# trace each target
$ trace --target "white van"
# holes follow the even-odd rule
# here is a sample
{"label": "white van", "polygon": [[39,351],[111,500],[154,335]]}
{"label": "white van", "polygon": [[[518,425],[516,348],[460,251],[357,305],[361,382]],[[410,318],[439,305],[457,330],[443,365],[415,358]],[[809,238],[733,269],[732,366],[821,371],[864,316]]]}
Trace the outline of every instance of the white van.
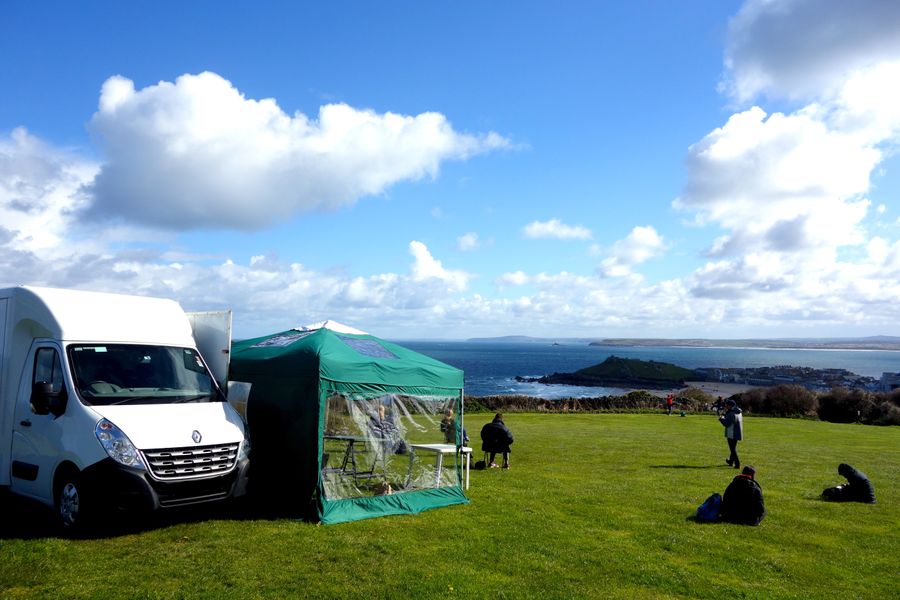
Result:
{"label": "white van", "polygon": [[0,288],[0,486],[55,507],[64,527],[75,528],[104,508],[156,509],[225,499],[245,493],[247,483],[249,446],[242,419],[229,404],[196,347],[189,317],[174,300],[36,287]]}

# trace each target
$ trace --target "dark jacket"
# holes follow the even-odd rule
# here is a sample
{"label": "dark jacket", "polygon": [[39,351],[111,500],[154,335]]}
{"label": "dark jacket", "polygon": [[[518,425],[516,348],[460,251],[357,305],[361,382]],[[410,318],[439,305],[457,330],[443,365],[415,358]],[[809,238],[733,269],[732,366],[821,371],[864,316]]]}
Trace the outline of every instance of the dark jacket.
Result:
{"label": "dark jacket", "polygon": [[740,524],[753,525],[758,525],[766,514],[761,487],[754,479],[747,475],[742,474],[735,477],[726,489],[723,497],[720,515],[722,521]]}
{"label": "dark jacket", "polygon": [[736,406],[731,406],[726,413],[726,414],[720,417],[720,421],[725,428],[725,437],[731,439],[742,440],[742,410]]}
{"label": "dark jacket", "polygon": [[486,425],[481,429],[482,451],[498,453],[501,452],[510,452],[510,446],[513,442],[513,436],[502,420],[496,419]]}
{"label": "dark jacket", "polygon": [[865,474],[849,465],[843,463],[838,466],[838,473],[847,479],[848,483],[832,488],[826,489],[823,493],[823,497],[828,500],[837,501],[853,501],[867,503],[876,503],[874,489],[870,481]]}

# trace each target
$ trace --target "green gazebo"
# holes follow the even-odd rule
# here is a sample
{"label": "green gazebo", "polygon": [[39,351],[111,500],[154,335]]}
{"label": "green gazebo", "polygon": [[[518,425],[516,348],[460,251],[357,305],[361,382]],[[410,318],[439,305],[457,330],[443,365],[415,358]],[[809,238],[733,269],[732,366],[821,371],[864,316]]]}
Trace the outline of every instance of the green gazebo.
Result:
{"label": "green gazebo", "polygon": [[252,383],[246,410],[251,440],[251,490],[266,503],[328,524],[386,515],[417,513],[428,509],[468,502],[462,487],[462,460],[463,372],[431,358],[331,321],[232,344],[230,380]]}

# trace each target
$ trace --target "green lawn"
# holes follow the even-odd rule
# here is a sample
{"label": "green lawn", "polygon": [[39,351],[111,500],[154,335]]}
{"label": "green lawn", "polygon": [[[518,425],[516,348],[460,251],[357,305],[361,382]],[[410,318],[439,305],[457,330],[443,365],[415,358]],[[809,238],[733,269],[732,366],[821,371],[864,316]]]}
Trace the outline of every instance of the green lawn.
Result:
{"label": "green lawn", "polygon": [[[759,527],[693,523],[691,518],[698,504],[713,491],[722,491],[736,472],[723,464],[727,450],[721,427],[713,415],[674,416],[609,414],[507,414],[506,422],[516,436],[511,470],[472,471],[471,504],[435,510],[414,516],[392,517],[332,526],[317,526],[291,520],[248,517],[234,511],[217,511],[207,518],[189,513],[119,532],[104,539],[66,540],[50,535],[43,512],[9,497],[0,501],[0,598],[179,598],[183,597],[436,598],[888,598],[900,595],[900,428],[746,417],[746,439],[739,448],[744,462],[756,466],[769,513]],[[866,472],[876,486],[877,505],[824,503],[818,498],[822,488],[841,482],[835,467],[845,461]],[[489,415],[469,415],[468,431],[477,432]]]}

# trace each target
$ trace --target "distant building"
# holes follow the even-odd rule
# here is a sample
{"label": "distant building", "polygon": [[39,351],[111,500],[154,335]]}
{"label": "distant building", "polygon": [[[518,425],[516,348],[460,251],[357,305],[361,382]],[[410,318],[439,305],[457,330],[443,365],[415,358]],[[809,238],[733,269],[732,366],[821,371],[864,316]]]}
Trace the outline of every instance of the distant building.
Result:
{"label": "distant building", "polygon": [[900,373],[888,373],[886,372],[882,374],[879,387],[880,391],[887,392],[900,388]]}

